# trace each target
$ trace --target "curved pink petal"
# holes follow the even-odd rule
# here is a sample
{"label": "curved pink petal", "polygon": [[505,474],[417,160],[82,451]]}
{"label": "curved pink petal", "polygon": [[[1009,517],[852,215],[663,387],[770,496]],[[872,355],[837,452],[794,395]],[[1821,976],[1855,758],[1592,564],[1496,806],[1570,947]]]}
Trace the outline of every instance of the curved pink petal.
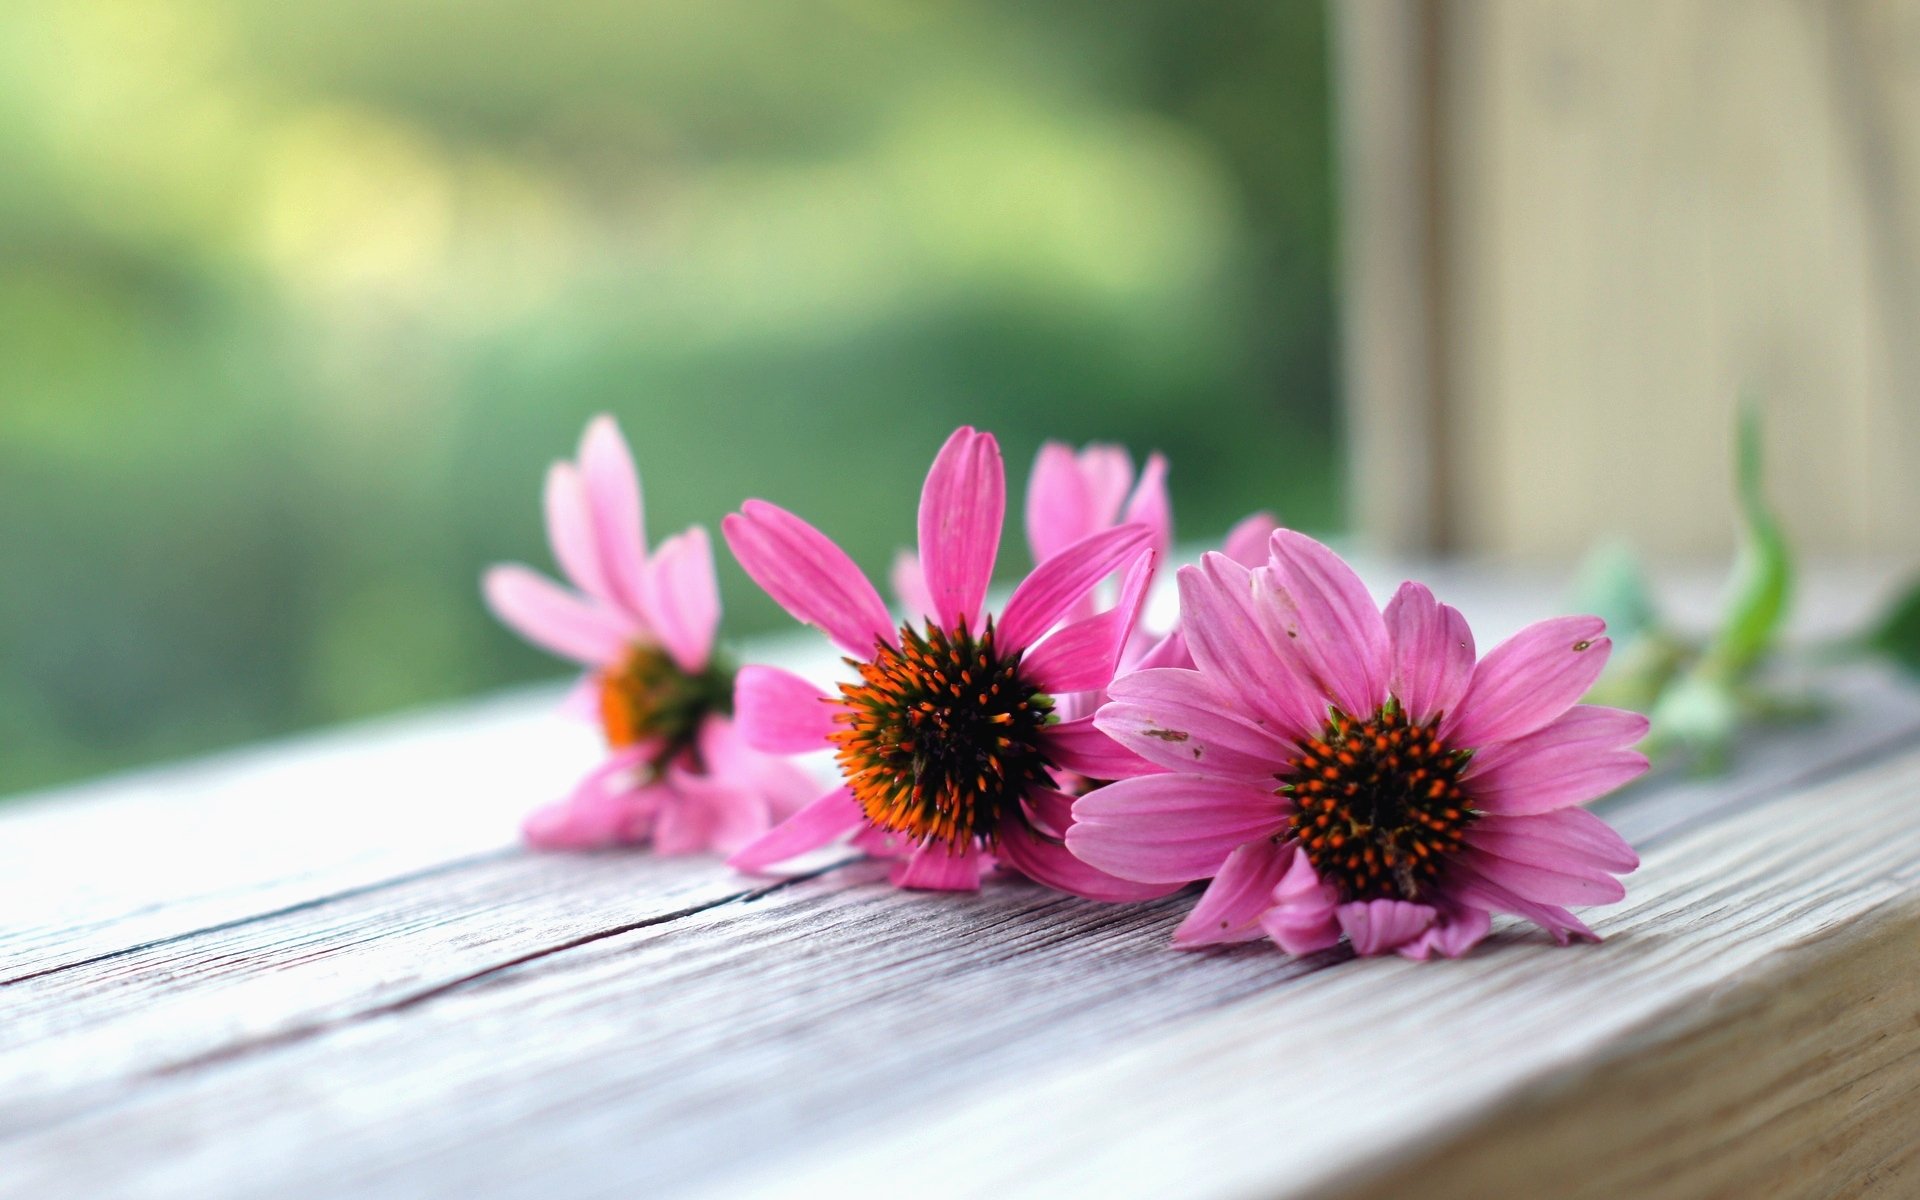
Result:
{"label": "curved pink petal", "polygon": [[589,666],[602,667],[621,661],[637,631],[629,620],[567,590],[529,568],[515,564],[493,567],[483,578],[483,593],[493,614],[527,640],[551,652]]}
{"label": "curved pink petal", "polygon": [[1185,567],[1177,573],[1181,606],[1181,634],[1199,669],[1233,705],[1236,714],[1247,716],[1289,738],[1318,734],[1327,723],[1327,700],[1298,668],[1296,657],[1276,645],[1256,612],[1258,591],[1266,590],[1264,581],[1255,573],[1219,553],[1207,553],[1198,565]]}
{"label": "curved pink petal", "polygon": [[1535,902],[1516,894],[1502,884],[1481,874],[1462,856],[1451,862],[1446,887],[1454,898],[1475,907],[1511,913],[1531,921],[1547,931],[1563,946],[1576,939],[1596,942],[1600,940],[1593,931],[1566,909],[1556,904]]}
{"label": "curved pink petal", "polygon": [[1072,449],[1062,442],[1046,442],[1038,452],[1028,484],[1025,511],[1026,530],[1030,552],[1036,563],[1045,561],[1097,528],[1085,480]]}
{"label": "curved pink petal", "polygon": [[767,832],[770,824],[769,805],[752,787],[674,766],[667,773],[674,798],[662,804],[654,834],[655,848],[664,854],[710,851],[726,854],[737,850]]}
{"label": "curved pink petal", "polygon": [[1130,902],[1154,899],[1177,890],[1182,884],[1142,883],[1123,879],[1107,874],[1078,859],[1059,841],[1047,838],[1023,822],[1013,820],[1002,828],[999,841],[1000,854],[1005,863],[1034,881],[1058,891],[1100,902]]}
{"label": "curved pink petal", "polygon": [[1120,518],[1123,523],[1141,524],[1151,532],[1151,544],[1157,554],[1163,556],[1170,550],[1172,541],[1172,512],[1166,485],[1168,464],[1164,456],[1156,452],[1149,456],[1131,496]]}
{"label": "curved pink petal", "polygon": [[1273,892],[1293,863],[1293,848],[1265,838],[1240,846],[1231,853],[1186,920],[1174,933],[1174,945],[1184,948],[1256,940],[1265,934],[1259,920],[1273,904]]}
{"label": "curved pink petal", "polygon": [[1625,710],[1577,704],[1549,724],[1524,737],[1494,745],[1471,758],[1465,776],[1472,804],[1482,811],[1512,816],[1542,813],[1584,803],[1608,793],[1643,774],[1649,767],[1647,756],[1630,748],[1649,731],[1646,717]]}
{"label": "curved pink petal", "polygon": [[770,821],[778,823],[804,808],[818,796],[818,782],[785,758],[761,752],[748,745],[735,720],[714,712],[703,720],[698,739],[699,758],[713,779],[754,796],[765,807]]}
{"label": "curved pink petal", "polygon": [[943,891],[975,891],[979,889],[981,874],[990,864],[976,848],[970,847],[953,854],[945,844],[930,844],[916,849],[904,860],[896,863],[891,870],[890,879],[894,886],[907,889]]}
{"label": "curved pink petal", "polygon": [[634,772],[654,750],[650,746],[629,748],[611,755],[582,778],[567,799],[537,809],[526,818],[521,831],[529,844],[540,849],[575,851],[645,841],[659,797],[656,789],[642,785]]}
{"label": "curved pink petal", "polygon": [[1041,745],[1050,763],[1055,767],[1094,780],[1110,781],[1158,773],[1159,768],[1136,755],[1095,727],[1093,717],[1047,725],[1040,731]]}
{"label": "curved pink petal", "polygon": [[1223,541],[1222,552],[1230,559],[1248,568],[1261,567],[1267,562],[1272,534],[1280,528],[1278,521],[1269,513],[1262,511],[1249,515],[1231,528]]}
{"label": "curved pink petal", "polygon": [[889,573],[889,583],[909,622],[917,624],[923,620],[933,618],[935,611],[933,599],[928,591],[919,557],[911,551],[901,549],[896,554]]}
{"label": "curved pink petal", "polygon": [[819,798],[732,855],[727,865],[746,872],[756,872],[828,845],[865,824],[864,812],[847,788],[840,788]]}
{"label": "curved pink petal", "polygon": [[1272,904],[1260,917],[1261,928],[1274,942],[1290,954],[1305,955],[1329,948],[1337,944],[1342,934],[1336,915],[1339,900],[1334,889],[1320,882],[1306,854],[1300,852],[1296,843],[1288,843],[1282,850],[1291,852],[1279,882],[1273,890]]}
{"label": "curved pink petal", "polygon": [[1080,798],[1074,806],[1075,823],[1067,833],[1067,846],[1078,858],[1108,873],[1143,882],[1186,882],[1214,876],[1237,846],[1278,834],[1285,826],[1291,804],[1268,789],[1193,776],[1163,774],[1123,780],[1097,789]]}
{"label": "curved pink petal", "polygon": [[1003,654],[1024,649],[1034,643],[1105,578],[1133,561],[1146,547],[1150,535],[1143,526],[1126,525],[1089,535],[1041,564],[1018,585],[999,616],[996,640]]}
{"label": "curved pink petal", "polygon": [[1344,903],[1336,909],[1336,919],[1358,956],[1373,956],[1397,950],[1416,940],[1433,926],[1438,915],[1433,906],[1393,899]]}
{"label": "curved pink petal", "polygon": [[1439,604],[1425,585],[1410,581],[1403,583],[1383,613],[1391,643],[1391,690],[1414,723],[1425,724],[1438,714],[1453,712],[1471,683],[1476,659],[1474,639],[1464,616],[1450,606]]}
{"label": "curved pink petal", "polygon": [[833,720],[837,707],[832,698],[808,681],[782,669],[761,665],[742,667],[735,680],[735,716],[737,731],[749,746],[766,753],[786,755],[805,753],[825,748],[835,727]]}
{"label": "curved pink petal", "polygon": [[1042,691],[1058,694],[1101,690],[1114,680],[1122,652],[1133,629],[1154,573],[1155,554],[1150,550],[1139,555],[1128,568],[1119,599],[1113,608],[1056,630],[1025,656],[1022,674]]}
{"label": "curved pink petal", "polygon": [[1272,786],[1298,749],[1255,721],[1234,714],[1234,706],[1198,670],[1157,669],[1135,672],[1115,682],[1109,693],[1114,698],[1095,715],[1097,726],[1137,755],[1171,770]]}
{"label": "curved pink petal", "polygon": [[1622,874],[1638,868],[1639,856],[1605,821],[1586,809],[1572,807],[1535,815],[1519,817],[1485,816],[1474,822],[1464,836],[1469,845],[1503,858],[1555,869],[1601,871]]}
{"label": "curved pink petal", "polygon": [[1440,911],[1437,919],[1424,933],[1398,947],[1398,952],[1409,959],[1424,960],[1433,957],[1457,958],[1465,954],[1487,936],[1491,928],[1490,913],[1480,908],[1453,906]]}
{"label": "curved pink petal", "polygon": [[1537,622],[1523,629],[1490,651],[1477,665],[1470,686],[1443,734],[1450,745],[1473,749],[1519,738],[1538,730],[1567,711],[1592,686],[1605,665],[1611,646],[1602,619],[1589,616],[1570,616]]}
{"label": "curved pink petal", "polygon": [[618,426],[611,416],[602,415],[590,422],[584,434],[579,453],[579,469],[598,540],[600,564],[613,597],[637,614],[646,612],[646,547],[641,490],[633,456]]}
{"label": "curved pink petal", "polygon": [[1265,603],[1262,610],[1278,620],[1290,644],[1329,697],[1350,715],[1370,714],[1386,699],[1392,654],[1385,623],[1366,588],[1350,567],[1325,545],[1296,531],[1280,528],[1269,541],[1271,560],[1266,571],[1274,586],[1257,594]]}
{"label": "curved pink petal", "polygon": [[679,667],[692,675],[703,672],[710,661],[720,622],[720,600],[709,538],[704,528],[696,526],[675,537],[667,539],[658,548],[647,572],[649,583],[649,609],[655,635]]}
{"label": "curved pink petal", "polygon": [[561,462],[551,467],[546,478],[544,504],[549,541],[557,561],[568,580],[583,593],[610,604],[618,604],[602,566],[597,532],[583,481],[573,464]]}
{"label": "curved pink petal", "polygon": [[1481,877],[1528,901],[1550,905],[1595,905],[1617,902],[1625,897],[1625,886],[1608,870],[1568,856],[1551,865],[1508,858],[1473,845],[1458,856],[1457,865],[1469,867]]}
{"label": "curved pink petal", "polygon": [[1004,467],[994,436],[963,426],[954,432],[940,450],[925,481],[918,516],[919,554],[927,589],[940,625],[951,630],[964,622],[978,630],[981,607],[991,579],[1004,519],[1005,497]]}
{"label": "curved pink petal", "polygon": [[894,644],[895,632],[882,600],[864,574],[837,544],[795,515],[764,501],[750,500],[723,521],[723,533],[732,551],[750,577],[795,618],[821,629],[845,650],[865,660],[873,654],[876,644]]}

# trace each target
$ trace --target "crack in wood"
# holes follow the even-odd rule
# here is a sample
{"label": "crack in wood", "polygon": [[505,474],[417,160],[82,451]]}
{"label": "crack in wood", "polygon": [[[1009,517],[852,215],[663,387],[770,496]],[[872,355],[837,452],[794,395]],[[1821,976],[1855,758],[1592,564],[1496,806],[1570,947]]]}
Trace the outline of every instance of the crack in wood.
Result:
{"label": "crack in wood", "polygon": [[835,863],[761,886],[746,889],[691,906],[602,929],[492,963],[406,995],[333,1018],[295,1026],[267,1036],[239,1041],[216,1050],[157,1067],[145,1073],[148,1078],[164,1079],[294,1044],[369,1020],[406,1012],[455,992],[466,990],[531,964],[602,941],[698,915],[737,903],[749,903],[801,883],[817,879],[862,860],[854,859]]}

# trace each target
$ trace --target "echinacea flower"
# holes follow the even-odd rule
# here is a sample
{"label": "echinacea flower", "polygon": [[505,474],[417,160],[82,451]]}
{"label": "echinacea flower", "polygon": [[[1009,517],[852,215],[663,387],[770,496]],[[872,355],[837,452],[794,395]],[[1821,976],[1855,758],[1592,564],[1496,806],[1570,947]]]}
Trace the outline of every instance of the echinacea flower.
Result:
{"label": "echinacea flower", "polygon": [[1458,956],[1487,935],[1492,911],[1515,914],[1544,927],[1560,942],[1595,936],[1566,906],[1618,901],[1638,857],[1615,832],[1580,805],[1640,775],[1648,761],[1631,748],[1648,729],[1639,714],[1576,703],[1602,671],[1610,646],[1599,618],[1575,616],[1538,622],[1478,659],[1466,621],[1417,582],[1404,584],[1382,614],[1355,573],[1326,546],[1283,529],[1272,536],[1268,563],[1253,570],[1215,553],[1178,573],[1183,626],[1197,669],[1146,670],[1116,681],[1095,723],[1121,743],[1170,772],[1113,783],[1079,800],[1067,839],[1073,853],[1111,874],[1147,882],[1213,879],[1175,939],[1184,947],[1269,937],[1295,955],[1331,947],[1344,935],[1357,953]]}
{"label": "echinacea flower", "polygon": [[[944,444],[927,477],[917,517],[925,619],[895,626],[873,584],[835,543],[798,517],[765,501],[750,501],[722,524],[727,542],[749,575],[793,616],[824,631],[845,653],[855,675],[831,694],[788,672],[755,665],[741,671],[736,694],[741,731],[751,744],[771,752],[834,751],[842,784],[733,857],[736,867],[757,871],[852,835],[854,847],[897,859],[891,877],[898,887],[976,890],[984,872],[1000,862],[1046,885],[1094,899],[1125,899],[1164,894],[1171,888],[1117,880],[1076,860],[1062,844],[1073,801],[1057,787],[1056,772],[1102,775],[1111,759],[1128,757],[1086,720],[1057,721],[1058,698],[1108,685],[1152,573],[1151,531],[1136,524],[1095,531],[1052,554],[1018,585],[996,614],[984,607],[1005,517],[1005,480],[998,444],[991,435],[962,427]],[[1115,572],[1125,572],[1118,604],[1069,621],[1085,596]]]}
{"label": "echinacea flower", "polygon": [[650,558],[646,552],[641,491],[630,451],[612,418],[602,416],[587,426],[577,461],[556,463],[546,479],[545,506],[551,548],[572,590],[520,564],[496,566],[484,578],[484,594],[497,617],[531,642],[588,669],[570,707],[588,709],[599,719],[609,754],[565,800],[534,811],[523,827],[528,841],[544,848],[583,848],[650,840],[659,852],[730,851],[756,837],[812,797],[814,787],[795,767],[743,744],[730,717],[734,673],[714,655],[720,608],[708,534],[697,526],[664,541]]}

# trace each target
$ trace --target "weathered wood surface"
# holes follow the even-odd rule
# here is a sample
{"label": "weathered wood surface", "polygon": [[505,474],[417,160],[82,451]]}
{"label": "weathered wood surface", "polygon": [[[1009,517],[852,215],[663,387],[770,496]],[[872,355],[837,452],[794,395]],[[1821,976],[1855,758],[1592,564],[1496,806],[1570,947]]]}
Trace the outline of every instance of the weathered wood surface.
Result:
{"label": "weathered wood surface", "polygon": [[[1604,803],[1647,859],[1624,904],[1598,914],[1605,945],[1564,951],[1511,927],[1464,963],[1421,965],[1324,955],[1296,963],[1261,947],[1185,955],[1164,948],[1188,897],[1139,906],[1099,906],[1004,882],[973,898],[893,893],[856,861],[781,884],[739,878],[708,859],[531,855],[512,846],[513,818],[566,779],[592,747],[550,717],[546,694],[95,787],[0,811],[0,1193],[19,1196],[454,1195],[837,1193],[1207,1195],[1591,1194],[1738,1195],[1914,1194],[1920,1107],[1920,820],[1920,697],[1869,671],[1842,676],[1840,712],[1820,727],[1756,735],[1728,777],[1653,779]],[[1552,604],[1482,587],[1464,601],[1483,629],[1515,624]]]}

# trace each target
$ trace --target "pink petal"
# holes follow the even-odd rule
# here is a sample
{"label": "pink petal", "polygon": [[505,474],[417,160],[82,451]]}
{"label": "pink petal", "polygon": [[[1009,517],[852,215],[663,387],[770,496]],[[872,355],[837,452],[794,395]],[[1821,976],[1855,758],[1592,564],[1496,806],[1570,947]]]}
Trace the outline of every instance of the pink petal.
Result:
{"label": "pink petal", "polygon": [[663,854],[677,853],[683,844],[687,852],[710,850],[724,854],[733,853],[769,830],[769,809],[765,800],[750,788],[678,766],[669,769],[668,779],[676,799],[662,805],[654,836],[656,848]]}
{"label": "pink petal", "polygon": [[495,616],[529,641],[553,653],[589,666],[602,667],[622,660],[636,631],[631,622],[587,599],[573,594],[523,565],[509,565],[490,568],[483,580],[484,595]]}
{"label": "pink petal", "polygon": [[1097,528],[1086,483],[1072,449],[1061,442],[1047,442],[1040,449],[1028,482],[1025,519],[1029,547],[1035,563],[1046,561]]}
{"label": "pink petal", "polygon": [[1234,713],[1234,706],[1198,671],[1159,669],[1136,672],[1115,682],[1110,691],[1113,698],[1095,717],[1096,725],[1134,753],[1170,770],[1271,786],[1298,749],[1263,726]]}
{"label": "pink petal", "polygon": [[935,612],[933,600],[927,589],[919,557],[911,551],[902,550],[897,552],[889,574],[889,583],[908,620],[913,623],[933,617]]}
{"label": "pink petal", "polygon": [[740,512],[726,517],[722,533],[748,575],[795,618],[824,630],[842,648],[862,659],[870,658],[877,644],[894,644],[895,633],[886,608],[871,583],[839,546],[797,516],[764,501],[748,500]]}
{"label": "pink petal", "polygon": [[643,613],[646,596],[645,566],[646,550],[641,491],[631,452],[613,417],[603,415],[592,420],[584,434],[579,454],[580,472],[598,539],[600,565],[614,597],[635,613]]}
{"label": "pink petal", "polygon": [[1086,486],[1092,527],[1088,532],[1111,526],[1119,520],[1122,505],[1134,480],[1132,458],[1123,446],[1095,442],[1084,447],[1077,457],[1077,466]]}
{"label": "pink petal", "polygon": [[1259,919],[1273,904],[1273,892],[1293,863],[1294,849],[1266,838],[1237,847],[1229,856],[1192,911],[1173,936],[1175,945],[1183,948],[1256,940],[1265,934]]}
{"label": "pink petal", "polygon": [[1575,807],[1523,817],[1486,816],[1473,823],[1466,832],[1467,843],[1501,857],[1556,869],[1587,870],[1626,873],[1638,868],[1639,856],[1612,828],[1590,811]]}
{"label": "pink petal", "polygon": [[648,611],[653,621],[653,631],[678,666],[692,675],[705,671],[710,660],[720,621],[720,600],[709,538],[705,530],[697,526],[660,544],[649,569]]}
{"label": "pink petal", "polygon": [[549,541],[563,573],[582,593],[613,605],[618,605],[601,563],[597,532],[584,485],[577,469],[571,463],[556,463],[548,471],[545,489],[545,509]]}
{"label": "pink petal", "polygon": [[1134,754],[1095,727],[1093,717],[1047,725],[1041,731],[1042,748],[1052,766],[1092,779],[1108,781],[1158,773],[1155,766]]}
{"label": "pink petal", "polygon": [[834,729],[833,717],[838,707],[830,697],[808,681],[782,669],[761,665],[750,665],[741,669],[735,680],[735,713],[738,732],[750,747],[772,754],[800,754],[825,748]]}
{"label": "pink petal", "polygon": [[560,711],[569,719],[597,724],[601,721],[602,695],[602,683],[600,671],[591,670],[578,678],[562,700]]}
{"label": "pink petal", "polygon": [[1237,846],[1277,834],[1285,826],[1290,805],[1269,789],[1192,776],[1154,775],[1111,783],[1084,796],[1074,806],[1075,823],[1067,834],[1067,844],[1076,857],[1106,872],[1142,882],[1185,882],[1214,876]]}
{"label": "pink petal", "polygon": [[1125,523],[1145,525],[1151,532],[1151,546],[1157,554],[1163,556],[1171,549],[1172,535],[1171,507],[1166,486],[1167,461],[1163,455],[1155,453],[1150,455],[1121,519]]}
{"label": "pink petal", "polygon": [[1565,713],[1592,685],[1605,665],[1612,643],[1603,636],[1605,625],[1598,617],[1572,616],[1536,622],[1492,649],[1477,666],[1470,685],[1444,735],[1449,744],[1464,748],[1477,748],[1526,736]]}
{"label": "pink petal", "polygon": [[1515,816],[1545,812],[1591,801],[1638,777],[1648,769],[1647,756],[1629,748],[1647,735],[1648,723],[1645,717],[1625,710],[1577,704],[1549,724],[1521,738],[1497,744],[1473,756],[1465,773],[1473,805],[1484,812]]}
{"label": "pink petal", "polygon": [[1105,902],[1128,902],[1152,899],[1169,894],[1182,885],[1159,883],[1147,884],[1121,879],[1098,870],[1076,858],[1059,841],[1048,839],[1023,822],[1012,821],[1002,828],[998,847],[1005,863],[1040,884],[1082,898]]}
{"label": "pink petal", "polygon": [[702,723],[698,741],[699,756],[709,775],[721,783],[754,796],[766,810],[770,820],[778,823],[804,808],[818,796],[818,785],[807,773],[785,759],[755,750],[744,740],[735,721],[721,714],[709,714]]}
{"label": "pink petal", "polygon": [[1054,632],[1028,653],[1023,664],[1023,675],[1042,691],[1058,694],[1104,689],[1111,682],[1154,573],[1155,555],[1151,550],[1139,555],[1129,568],[1117,603],[1112,609],[1072,623]]}
{"label": "pink petal", "polygon": [[1490,914],[1482,909],[1467,907],[1451,907],[1440,912],[1437,920],[1421,935],[1398,947],[1398,952],[1406,958],[1424,960],[1434,956],[1457,958],[1465,954],[1487,936],[1491,928]]}
{"label": "pink petal", "polygon": [[1410,581],[1402,584],[1383,614],[1392,646],[1392,674],[1389,688],[1415,723],[1424,724],[1440,713],[1452,713],[1471,683],[1475,662],[1474,639],[1465,619],[1456,609],[1438,603],[1426,586]]}
{"label": "pink petal", "polygon": [[1503,885],[1478,873],[1462,855],[1451,863],[1447,887],[1454,897],[1470,906],[1511,913],[1532,921],[1547,931],[1563,946],[1575,939],[1599,941],[1593,931],[1564,908],[1557,905],[1531,901],[1514,893]]}
{"label": "pink petal", "polygon": [[1293,530],[1280,529],[1270,539],[1271,562],[1266,571],[1274,586],[1258,593],[1263,612],[1279,622],[1284,637],[1322,689],[1345,713],[1370,715],[1386,699],[1392,654],[1384,620],[1364,585],[1348,565],[1326,546]]}
{"label": "pink petal", "polygon": [[1197,566],[1183,567],[1177,574],[1181,604],[1181,631],[1198,667],[1238,714],[1253,719],[1287,737],[1317,735],[1327,723],[1327,700],[1300,671],[1295,654],[1276,645],[1256,612],[1258,590],[1265,590],[1265,580],[1219,553],[1208,553]]}
{"label": "pink petal", "polygon": [[1290,843],[1283,849],[1292,851],[1291,858],[1273,891],[1272,904],[1260,917],[1261,927],[1275,943],[1290,954],[1305,955],[1329,948],[1337,944],[1342,934],[1336,915],[1338,900],[1334,889],[1320,882],[1306,854],[1299,851],[1297,843]]}
{"label": "pink petal", "polygon": [[641,785],[634,772],[652,752],[654,747],[633,747],[613,754],[587,774],[564,801],[538,808],[523,823],[523,835],[534,848],[553,850],[581,850],[645,841],[659,796],[658,790]]}
{"label": "pink petal", "polygon": [[1109,575],[1127,565],[1145,549],[1150,535],[1144,527],[1127,525],[1090,535],[1042,563],[1017,586],[997,622],[997,641],[1002,653],[1025,649],[1054,626],[1056,622]]}
{"label": "pink petal", "polygon": [[986,865],[977,849],[970,847],[953,854],[945,844],[931,844],[915,849],[908,858],[895,864],[890,873],[890,879],[894,886],[907,889],[943,891],[978,891],[981,877]]}
{"label": "pink petal", "polygon": [[864,813],[849,791],[842,787],[821,797],[731,856],[727,864],[741,871],[756,872],[828,845],[865,824]]}
{"label": "pink petal", "polygon": [[1358,956],[1372,956],[1394,951],[1416,940],[1436,922],[1437,912],[1432,906],[1393,899],[1341,904],[1336,911],[1336,918]]}
{"label": "pink petal", "polygon": [[1625,886],[1610,872],[1580,860],[1562,861],[1553,865],[1510,859],[1473,847],[1459,854],[1457,864],[1469,867],[1482,878],[1525,900],[1548,905],[1593,905],[1617,902],[1625,896]]}
{"label": "pink petal", "polygon": [[925,482],[919,508],[919,553],[928,592],[934,603],[934,614],[944,628],[953,629],[964,621],[978,630],[982,604],[991,578],[1004,519],[1005,497],[1004,470],[998,445],[993,436],[964,426],[955,431],[939,452]]}
{"label": "pink petal", "polygon": [[1223,542],[1222,551],[1228,558],[1248,568],[1261,567],[1267,562],[1269,545],[1273,533],[1280,527],[1277,521],[1270,513],[1258,512],[1248,516],[1232,527]]}

